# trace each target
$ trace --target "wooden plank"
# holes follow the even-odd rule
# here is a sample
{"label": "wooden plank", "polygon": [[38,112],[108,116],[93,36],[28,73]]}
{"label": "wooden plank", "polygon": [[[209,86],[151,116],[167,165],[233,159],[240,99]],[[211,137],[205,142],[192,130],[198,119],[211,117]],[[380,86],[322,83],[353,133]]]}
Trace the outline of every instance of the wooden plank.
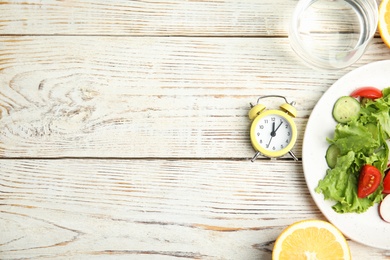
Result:
{"label": "wooden plank", "polygon": [[79,35],[137,35],[206,36],[210,35],[215,36],[273,36],[286,35],[286,29],[297,1],[271,0],[258,1],[254,0],[244,1],[233,0],[221,1],[185,1],[177,0],[127,1],[123,0],[107,1],[80,0],[66,1],[49,0],[45,2],[32,0],[22,1],[10,0],[0,2],[0,35],[20,34]]}
{"label": "wooden plank", "polygon": [[[129,157],[246,158],[252,158],[253,151],[249,143],[248,130],[251,122],[246,118],[250,102],[256,102],[258,96],[268,94],[281,94],[297,102],[298,116],[296,120],[300,132],[296,152],[300,156],[304,128],[313,107],[326,89],[341,76],[356,67],[377,60],[389,58],[390,53],[380,40],[376,40],[362,60],[348,69],[330,72],[316,71],[305,66],[292,52],[286,39],[276,39],[232,38],[228,40],[218,38],[98,37],[1,37],[0,50],[0,157]],[[281,104],[279,100],[266,101],[269,108],[275,108]]]}
{"label": "wooden plank", "polygon": [[[0,35],[70,35],[153,36],[209,36],[213,37],[236,36],[258,37],[263,36],[267,37],[272,36],[287,36],[293,13],[298,1],[270,0],[257,1],[253,0],[241,1],[237,0],[217,1],[206,0],[198,1],[163,0],[143,1],[128,1],[122,0],[108,1],[76,0],[71,2],[50,0],[37,2],[33,0],[23,1],[12,0],[0,2]],[[343,32],[349,31],[351,25],[342,20],[338,22],[338,18],[350,10],[341,9],[333,14],[336,18],[334,23],[330,23],[324,26],[323,30],[332,30],[336,27]],[[314,12],[314,16],[319,16]]]}
{"label": "wooden plank", "polygon": [[[4,225],[0,225],[0,256],[5,259],[42,257],[51,258],[73,258],[82,259],[91,257],[152,259],[162,259],[172,257],[214,259],[269,259],[274,241],[280,232],[288,225],[299,220],[313,218],[324,219],[311,199],[304,181],[301,164],[297,162],[265,161],[257,164],[227,160],[103,160],[12,160],[2,159],[0,166],[0,182],[2,191],[0,195],[0,218]],[[385,252],[372,249],[349,241],[354,259],[385,258]]]}

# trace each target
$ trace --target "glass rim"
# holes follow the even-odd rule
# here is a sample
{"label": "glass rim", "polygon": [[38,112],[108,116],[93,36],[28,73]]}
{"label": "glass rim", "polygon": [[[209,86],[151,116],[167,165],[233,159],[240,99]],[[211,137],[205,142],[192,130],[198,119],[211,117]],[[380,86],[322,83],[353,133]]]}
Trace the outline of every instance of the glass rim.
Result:
{"label": "glass rim", "polygon": [[[310,54],[304,46],[306,41],[302,41],[298,36],[298,23],[300,15],[309,7],[316,2],[320,1],[322,0],[300,0],[294,10],[289,28],[288,35],[289,41],[292,48],[296,54],[300,57],[306,62],[313,66],[326,69],[338,69],[347,67],[351,65],[361,58],[363,54],[362,52],[356,60],[340,66],[331,66],[328,59],[321,58],[317,56]],[[368,45],[374,36],[377,30],[378,22],[379,18],[378,11],[378,3],[374,0],[340,0],[346,2],[357,2],[367,4],[364,9],[365,12],[369,12],[371,15],[367,30],[369,31],[368,35],[364,38],[362,42],[358,44],[354,47],[347,50],[333,50],[332,52],[336,55],[340,55],[352,53],[357,51],[361,49],[365,49]]]}

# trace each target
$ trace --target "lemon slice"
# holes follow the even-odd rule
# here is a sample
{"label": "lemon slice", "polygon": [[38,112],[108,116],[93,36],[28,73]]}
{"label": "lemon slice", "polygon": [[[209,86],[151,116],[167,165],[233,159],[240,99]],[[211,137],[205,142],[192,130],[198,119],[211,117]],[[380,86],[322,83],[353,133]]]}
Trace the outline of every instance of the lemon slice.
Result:
{"label": "lemon slice", "polygon": [[389,47],[390,47],[390,1],[388,0],[383,0],[380,5],[379,8],[379,19],[378,26],[381,37],[385,44]]}
{"label": "lemon slice", "polygon": [[320,220],[303,220],[295,223],[286,228],[279,236],[276,241],[273,249],[272,258],[274,260],[281,260],[290,259],[299,260],[314,259],[318,260],[325,259],[335,259],[344,260],[351,259],[351,256],[349,246],[343,234],[334,226],[328,222]]}

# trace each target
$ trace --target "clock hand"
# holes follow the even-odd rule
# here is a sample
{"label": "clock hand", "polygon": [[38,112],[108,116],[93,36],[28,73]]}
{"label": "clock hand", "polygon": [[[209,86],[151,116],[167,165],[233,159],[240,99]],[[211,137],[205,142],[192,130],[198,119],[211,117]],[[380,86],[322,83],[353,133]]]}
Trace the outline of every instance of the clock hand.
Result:
{"label": "clock hand", "polygon": [[271,138],[275,136],[276,136],[276,132],[279,127],[275,130],[275,122],[273,122],[272,125],[272,130],[270,134],[271,136]]}
{"label": "clock hand", "polygon": [[277,128],[273,131],[274,135],[276,135],[276,132],[283,123],[282,121]]}
{"label": "clock hand", "polygon": [[273,122],[272,125],[272,129],[271,134],[270,132],[271,137],[267,145],[267,149],[269,147],[273,137],[276,135],[275,132],[275,122]]}
{"label": "clock hand", "polygon": [[271,142],[274,135],[271,135],[271,137],[267,145],[267,149],[269,147]]}

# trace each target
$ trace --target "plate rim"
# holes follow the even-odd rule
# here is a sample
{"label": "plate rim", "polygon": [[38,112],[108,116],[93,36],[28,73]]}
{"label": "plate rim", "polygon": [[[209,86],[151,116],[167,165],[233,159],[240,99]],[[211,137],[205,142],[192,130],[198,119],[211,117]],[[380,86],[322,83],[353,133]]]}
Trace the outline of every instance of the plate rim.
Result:
{"label": "plate rim", "polygon": [[[375,239],[372,241],[368,241],[362,238],[355,237],[354,233],[349,232],[348,228],[340,226],[339,218],[334,215],[345,216],[350,214],[354,214],[360,216],[364,216],[364,214],[376,213],[379,219],[378,205],[375,205],[369,209],[369,213],[338,213],[334,212],[330,205],[335,203],[324,199],[323,195],[315,192],[312,183],[314,181],[309,178],[309,172],[307,160],[308,160],[307,152],[308,140],[310,140],[309,135],[314,135],[308,131],[310,131],[314,120],[313,118],[318,115],[318,110],[322,109],[324,100],[332,98],[329,96],[336,92],[341,92],[336,88],[345,81],[347,81],[356,74],[366,75],[362,71],[380,68],[386,68],[390,73],[390,60],[382,60],[363,65],[345,74],[334,82],[322,95],[315,105],[308,119],[305,129],[302,144],[302,164],[305,181],[310,194],[317,207],[325,218],[334,225],[347,237],[356,242],[369,246],[382,249],[390,250],[390,242],[387,244],[379,244],[375,243]],[[319,153],[318,156],[322,156],[325,163],[325,153]],[[390,231],[390,223],[382,222],[387,225]],[[333,133],[336,123],[333,119]],[[331,110],[329,112],[328,118],[331,117]],[[325,176],[325,171],[322,176],[317,181]],[[339,97],[343,94],[339,94],[339,96],[333,98],[334,99]],[[324,135],[324,141],[326,144],[326,139]],[[331,104],[332,108],[334,103]],[[390,86],[390,80],[388,86]]]}

